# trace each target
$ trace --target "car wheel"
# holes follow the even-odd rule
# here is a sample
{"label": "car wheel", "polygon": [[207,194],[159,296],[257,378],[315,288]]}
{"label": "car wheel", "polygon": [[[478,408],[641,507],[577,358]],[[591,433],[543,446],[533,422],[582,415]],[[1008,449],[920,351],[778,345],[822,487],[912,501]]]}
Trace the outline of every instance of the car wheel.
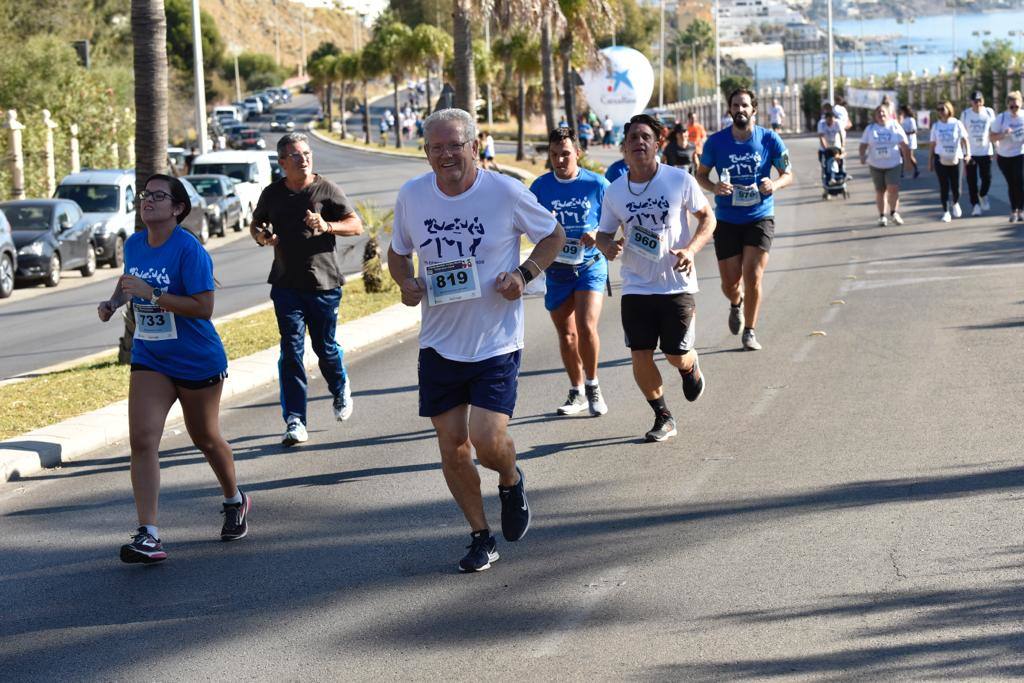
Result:
{"label": "car wheel", "polygon": [[243,214],[240,210],[234,227],[234,232],[241,232],[245,226],[244,223],[245,223]]}
{"label": "car wheel", "polygon": [[48,271],[44,279],[44,283],[46,287],[55,287],[61,282],[61,259],[58,253],[55,252],[50,258]]}
{"label": "car wheel", "polygon": [[4,254],[0,259],[0,299],[7,298],[12,294],[14,287],[14,267],[11,255]]}
{"label": "car wheel", "polygon": [[119,234],[115,240],[111,258],[106,262],[114,269],[118,269],[122,267],[124,262],[124,239]]}
{"label": "car wheel", "polygon": [[201,243],[205,244],[208,242],[210,235],[209,225],[207,220],[205,216],[204,216],[201,223],[198,236]]}
{"label": "car wheel", "polygon": [[90,241],[88,248],[86,264],[79,269],[80,273],[85,277],[90,277],[95,274],[97,267],[96,255],[95,251],[95,247]]}

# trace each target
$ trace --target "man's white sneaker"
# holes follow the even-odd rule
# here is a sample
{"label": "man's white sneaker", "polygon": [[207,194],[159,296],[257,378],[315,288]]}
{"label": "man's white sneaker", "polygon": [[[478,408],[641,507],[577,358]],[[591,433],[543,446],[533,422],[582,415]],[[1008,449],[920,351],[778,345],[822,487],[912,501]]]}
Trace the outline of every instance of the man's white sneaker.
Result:
{"label": "man's white sneaker", "polygon": [[904,223],[904,221],[898,212],[892,212],[891,217],[892,221],[898,226],[902,226]]}
{"label": "man's white sneaker", "polygon": [[351,391],[351,382],[346,377],[346,382],[344,387],[342,396],[334,399],[333,406],[335,416],[337,421],[347,421],[351,416],[354,408]]}
{"label": "man's white sneaker", "polygon": [[565,403],[557,409],[557,414],[562,415],[575,415],[588,409],[588,402],[584,396],[576,389],[572,388],[569,392]]}
{"label": "man's white sneaker", "polygon": [[608,412],[608,408],[603,398],[599,385],[585,386],[585,391],[589,407],[590,414],[595,417],[603,415]]}
{"label": "man's white sneaker", "polygon": [[947,223],[951,222],[952,218],[950,213],[951,212],[947,211],[942,215],[941,220],[942,222]]}
{"label": "man's white sneaker", "polygon": [[742,344],[745,350],[755,351],[763,349],[757,339],[753,329],[747,329],[743,332],[742,339]]}
{"label": "man's white sneaker", "polygon": [[983,211],[990,211],[991,207],[987,196],[981,196],[980,199],[980,206]]}
{"label": "man's white sneaker", "polygon": [[287,427],[281,442],[284,446],[289,446],[308,441],[308,434],[306,428],[299,419],[294,418],[287,423]]}
{"label": "man's white sneaker", "polygon": [[952,202],[952,217],[957,218],[962,218],[962,210],[958,202]]}
{"label": "man's white sneaker", "polygon": [[974,205],[972,209],[971,215],[974,217],[978,217],[982,215],[982,209],[980,205]]}
{"label": "man's white sneaker", "polygon": [[878,218],[877,224],[881,227],[886,227],[888,223],[886,216],[883,215]]}

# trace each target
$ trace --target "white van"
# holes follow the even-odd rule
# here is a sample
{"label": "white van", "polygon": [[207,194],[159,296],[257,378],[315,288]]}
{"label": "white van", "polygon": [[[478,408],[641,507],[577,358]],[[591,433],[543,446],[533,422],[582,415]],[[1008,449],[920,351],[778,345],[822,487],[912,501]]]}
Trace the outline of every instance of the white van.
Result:
{"label": "white van", "polygon": [[242,202],[244,224],[248,225],[251,220],[253,211],[263,189],[272,182],[271,164],[265,152],[257,151],[216,151],[200,155],[194,160],[191,169],[191,174],[218,174],[225,175],[238,181],[234,189]]}
{"label": "white van", "polygon": [[238,109],[234,106],[216,106],[212,112],[212,118],[215,122],[222,117],[228,117],[238,122],[242,122],[242,116]]}

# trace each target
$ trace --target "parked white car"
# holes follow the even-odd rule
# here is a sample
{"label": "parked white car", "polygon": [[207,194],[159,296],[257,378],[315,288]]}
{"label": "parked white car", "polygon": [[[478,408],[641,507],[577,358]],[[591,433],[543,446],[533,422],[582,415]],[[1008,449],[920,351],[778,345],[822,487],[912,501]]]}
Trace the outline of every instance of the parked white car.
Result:
{"label": "parked white car", "polygon": [[272,178],[270,162],[265,152],[255,151],[217,151],[201,155],[193,161],[192,174],[218,174],[225,175],[238,181],[235,190],[242,202],[244,222],[247,226],[251,220],[253,211],[264,188],[271,183]]}
{"label": "parked white car", "polygon": [[135,172],[128,170],[89,170],[74,174],[70,174],[62,179],[56,191],[56,197],[75,201],[81,208],[90,224],[98,262],[107,264],[116,269],[123,265],[124,243],[129,235],[134,234],[135,218]]}

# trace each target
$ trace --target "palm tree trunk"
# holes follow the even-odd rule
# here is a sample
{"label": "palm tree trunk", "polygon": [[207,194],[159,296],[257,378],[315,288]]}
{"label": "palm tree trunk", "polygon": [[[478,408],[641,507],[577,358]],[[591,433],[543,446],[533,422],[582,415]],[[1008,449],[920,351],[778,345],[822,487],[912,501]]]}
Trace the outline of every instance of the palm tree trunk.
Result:
{"label": "palm tree trunk", "polygon": [[572,30],[568,29],[560,45],[562,55],[563,77],[564,103],[566,120],[570,128],[576,130],[577,125],[575,107],[575,80],[572,66],[573,36]]}
{"label": "palm tree trunk", "polygon": [[[166,172],[168,129],[168,77],[166,35],[166,14],[163,0],[132,0],[130,21],[133,39],[134,73],[134,96],[136,112],[135,145],[136,179],[143,182],[154,173]],[[124,334],[120,339],[118,359],[121,364],[130,363],[135,325],[134,315],[130,306],[126,309]],[[135,231],[142,230],[141,216],[136,212]]]}
{"label": "palm tree trunk", "polygon": [[370,125],[370,119],[368,105],[368,82],[364,78],[363,83],[363,123],[365,138],[365,142],[368,146],[371,142]]}
{"label": "palm tree trunk", "polygon": [[333,90],[333,82],[327,82],[325,89],[326,109],[328,125],[328,131],[333,130],[333,106],[332,102]]}
{"label": "palm tree trunk", "polygon": [[524,122],[526,114],[526,95],[525,76],[520,73],[518,77],[518,92],[517,115],[517,144],[516,161],[522,161],[525,157],[525,126]]}
{"label": "palm tree trunk", "polygon": [[552,43],[551,13],[546,0],[542,5],[541,28],[541,41],[542,91],[542,102],[545,119],[545,124],[548,131],[554,129],[557,123],[555,111],[555,74]]}
{"label": "palm tree trunk", "polygon": [[341,121],[341,136],[343,140],[347,137],[347,125],[346,121],[347,117],[346,100],[346,96],[348,84],[347,80],[342,80],[339,104],[339,113]]}
{"label": "palm tree trunk", "polygon": [[471,10],[472,5],[471,0],[453,0],[453,25],[455,94],[454,101],[454,106],[465,110],[475,117],[476,84],[472,49]]}
{"label": "palm tree trunk", "polygon": [[431,86],[431,71],[429,62],[426,69],[426,113],[428,116],[431,112],[432,107],[431,100],[432,95]]}
{"label": "palm tree trunk", "polygon": [[395,136],[395,143],[397,149],[402,147],[401,131],[402,127],[402,115],[399,106],[399,79],[397,76],[393,76],[393,96],[395,111],[395,118],[396,124],[394,128]]}

